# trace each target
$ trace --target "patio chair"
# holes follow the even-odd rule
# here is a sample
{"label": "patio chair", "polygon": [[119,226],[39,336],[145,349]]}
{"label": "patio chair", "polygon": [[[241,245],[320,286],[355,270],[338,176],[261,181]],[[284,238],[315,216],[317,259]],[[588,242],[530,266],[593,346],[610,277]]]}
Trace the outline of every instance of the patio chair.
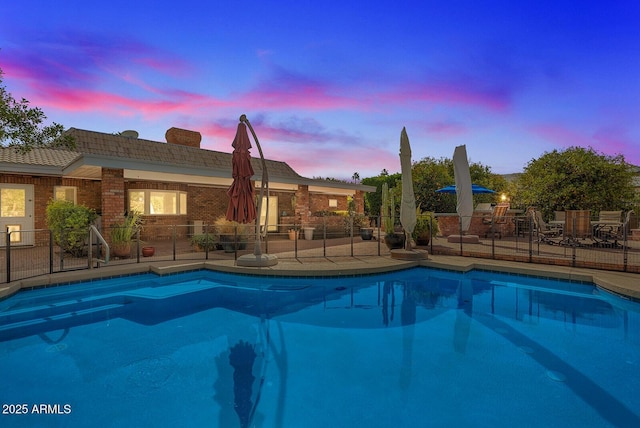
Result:
{"label": "patio chair", "polygon": [[625,214],[623,219],[622,224],[619,228],[617,228],[616,232],[612,237],[614,241],[614,246],[618,246],[621,245],[617,242],[620,240],[624,241],[629,238],[629,231],[630,233],[629,224],[631,216],[634,212],[632,209]]}
{"label": "patio chair", "polygon": [[580,245],[579,240],[589,239],[593,238],[593,231],[590,219],[590,210],[567,210],[566,215],[565,226],[563,230],[564,242],[570,245]]}
{"label": "patio chair", "polygon": [[490,224],[490,228],[485,234],[485,238],[488,238],[490,236],[494,237],[498,234],[499,239],[502,239],[502,225],[507,224],[507,218],[506,214],[510,206],[509,203],[500,203],[495,206],[493,210],[490,218],[483,218],[483,224]]}
{"label": "patio chair", "polygon": [[551,238],[558,238],[562,231],[562,229],[556,226],[548,224],[544,220],[541,212],[534,209],[530,208],[532,214],[534,226],[534,231],[536,239],[536,242],[543,242],[552,245],[559,244],[559,241]]}

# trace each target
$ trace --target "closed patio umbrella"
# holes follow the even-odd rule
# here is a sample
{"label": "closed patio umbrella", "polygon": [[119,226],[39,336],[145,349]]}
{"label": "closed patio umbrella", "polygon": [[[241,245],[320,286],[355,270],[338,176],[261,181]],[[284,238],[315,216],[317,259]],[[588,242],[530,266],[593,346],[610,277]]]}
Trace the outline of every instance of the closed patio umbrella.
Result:
{"label": "closed patio umbrella", "polygon": [[411,250],[411,237],[416,224],[416,207],[415,196],[413,186],[411,167],[411,148],[406,130],[404,127],[401,133],[400,150],[401,171],[402,181],[402,195],[400,209],[400,221],[405,231],[405,250]]}
{"label": "closed patio umbrella", "polygon": [[237,132],[232,145],[234,149],[232,156],[232,170],[233,182],[227,192],[230,199],[228,209],[226,215],[227,220],[242,223],[252,223],[256,218],[256,208],[254,200],[254,187],[251,181],[254,171],[251,164],[251,156],[249,151],[251,146],[246,126],[242,121],[237,126]]}
{"label": "closed patio umbrella", "polygon": [[454,175],[456,186],[457,205],[456,210],[460,217],[461,225],[461,229],[463,233],[467,232],[469,228],[473,211],[473,202],[472,185],[466,149],[465,145],[455,147],[453,157],[454,171]]}

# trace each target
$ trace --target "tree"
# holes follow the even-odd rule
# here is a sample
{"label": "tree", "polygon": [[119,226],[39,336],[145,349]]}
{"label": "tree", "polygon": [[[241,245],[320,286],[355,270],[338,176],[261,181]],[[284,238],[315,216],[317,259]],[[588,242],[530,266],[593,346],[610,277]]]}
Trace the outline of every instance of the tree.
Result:
{"label": "tree", "polygon": [[[416,203],[422,211],[428,211],[440,213],[452,213],[456,211],[456,195],[436,193],[437,189],[455,183],[453,163],[452,159],[443,158],[439,159],[428,157],[412,164],[412,176]],[[377,192],[365,194],[365,212],[369,215],[380,215],[381,193],[382,184],[386,182],[396,198],[400,201],[402,189],[400,173],[388,174],[385,168],[379,176],[362,179],[362,184],[370,185],[377,188]],[[475,203],[484,202],[495,202],[497,195],[507,190],[508,184],[504,177],[491,172],[490,168],[479,163],[470,163],[470,173],[472,182],[495,190],[497,194],[474,195]]]}
{"label": "tree", "polygon": [[71,136],[64,134],[64,127],[54,122],[50,125],[43,126],[46,117],[41,109],[29,106],[29,102],[24,98],[20,101],[16,101],[3,85],[2,80],[3,73],[0,68],[0,146],[8,142],[8,147],[14,147],[21,152],[25,153],[36,147],[55,147],[74,148],[75,144]]}
{"label": "tree", "polygon": [[622,155],[612,156],[597,153],[591,148],[572,147],[562,151],[545,152],[540,158],[530,161],[516,183],[518,199],[525,205],[534,205],[548,218],[555,210],[589,209],[594,212],[602,210],[626,210],[631,208],[634,202],[633,172]]}
{"label": "tree", "polygon": [[[416,197],[416,204],[424,211],[429,211],[441,213],[456,212],[456,195],[436,193],[436,190],[455,183],[453,160],[445,158],[437,159],[427,157],[412,165],[412,176],[414,184],[414,190]],[[489,194],[475,195],[473,200],[477,203],[482,202],[495,202],[496,196],[507,189],[507,182],[502,176],[491,173],[490,168],[479,163],[471,163],[469,167],[472,182],[486,187],[495,190],[497,194]]]}
{"label": "tree", "polygon": [[382,201],[382,184],[387,183],[390,189],[397,187],[396,185],[401,179],[401,174],[399,173],[392,174],[384,173],[387,170],[383,170],[380,176],[365,178],[360,182],[365,185],[376,187],[376,193],[367,193],[364,195],[365,203],[365,214],[372,216],[378,216],[380,213],[380,209]]}

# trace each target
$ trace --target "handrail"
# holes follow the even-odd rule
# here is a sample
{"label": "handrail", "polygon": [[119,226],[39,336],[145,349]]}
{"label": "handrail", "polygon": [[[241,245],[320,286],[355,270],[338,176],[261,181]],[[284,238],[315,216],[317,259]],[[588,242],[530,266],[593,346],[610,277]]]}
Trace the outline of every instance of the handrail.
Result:
{"label": "handrail", "polygon": [[104,246],[104,252],[105,256],[104,259],[95,259],[99,263],[108,264],[110,257],[110,249],[108,244],[96,227],[94,225],[90,225],[89,230],[89,249],[88,254],[89,268],[92,269],[93,267],[92,261],[93,252],[91,247],[93,243],[93,233]]}

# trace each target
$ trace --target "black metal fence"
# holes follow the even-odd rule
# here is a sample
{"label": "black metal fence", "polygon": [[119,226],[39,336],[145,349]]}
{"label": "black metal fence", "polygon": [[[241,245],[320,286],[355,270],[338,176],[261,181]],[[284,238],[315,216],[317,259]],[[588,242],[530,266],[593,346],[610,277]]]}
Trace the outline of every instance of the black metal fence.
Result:
{"label": "black metal fence", "polygon": [[[0,233],[0,284],[48,274],[73,270],[102,268],[106,266],[150,262],[201,260],[233,260],[242,255],[254,252],[256,241],[255,225],[245,225],[222,234],[214,225],[147,225],[134,237],[129,246],[116,252],[115,246],[111,246],[109,262],[104,264],[105,246],[98,239],[86,240],[81,252],[73,254],[61,247],[50,230],[37,230],[14,232],[7,230]],[[499,222],[505,233],[479,233],[477,240],[466,239],[466,235],[459,232],[465,239],[452,239],[445,234],[433,238],[426,247],[430,254],[475,257],[640,273],[640,242],[632,239],[629,226],[615,240],[594,238],[564,239],[566,232],[552,241],[545,240],[537,230],[531,218],[524,216],[512,216]],[[347,218],[344,227],[337,228],[324,222],[313,226],[297,224],[280,224],[273,226],[259,242],[262,253],[276,254],[279,259],[296,259],[389,256],[391,252],[385,242],[385,232],[379,228],[382,218],[373,218],[371,225],[355,225]],[[495,232],[499,224],[487,224],[488,228]],[[109,236],[110,228],[102,228],[102,235]],[[15,233],[20,233],[20,239],[16,239]]]}
{"label": "black metal fence", "polygon": [[[0,235],[0,284],[43,275],[74,270],[103,268],[107,266],[149,262],[203,260],[233,260],[242,255],[253,253],[256,245],[255,225],[241,225],[222,231],[213,224],[202,224],[195,227],[191,224],[161,225],[146,225],[125,245],[109,244],[109,256],[106,264],[106,246],[96,238],[89,241],[89,231],[82,231],[87,238],[81,252],[68,250],[64,244],[66,236],[72,231],[63,231],[58,240],[50,230],[23,230],[19,232],[3,231]],[[306,226],[299,224],[279,224],[260,238],[259,244],[262,253],[277,254],[279,259],[355,257],[389,255],[388,249],[380,240],[382,234],[377,228],[361,228],[351,223],[339,228],[325,224]],[[103,226],[101,233],[104,237],[110,237],[111,229]],[[15,239],[15,233],[20,233],[20,239]]]}
{"label": "black metal fence", "polygon": [[[435,241],[439,243],[432,249],[432,254],[443,254],[517,261],[524,262],[640,273],[640,241],[631,233],[638,221],[636,216],[629,222],[615,226],[604,226],[594,218],[586,218],[586,230],[581,233],[577,222],[563,223],[554,231],[542,230],[531,216],[524,215],[512,216],[498,217],[486,222],[486,231],[477,235],[475,240],[460,230],[454,235],[444,236]],[[458,227],[463,222],[457,222]]]}

